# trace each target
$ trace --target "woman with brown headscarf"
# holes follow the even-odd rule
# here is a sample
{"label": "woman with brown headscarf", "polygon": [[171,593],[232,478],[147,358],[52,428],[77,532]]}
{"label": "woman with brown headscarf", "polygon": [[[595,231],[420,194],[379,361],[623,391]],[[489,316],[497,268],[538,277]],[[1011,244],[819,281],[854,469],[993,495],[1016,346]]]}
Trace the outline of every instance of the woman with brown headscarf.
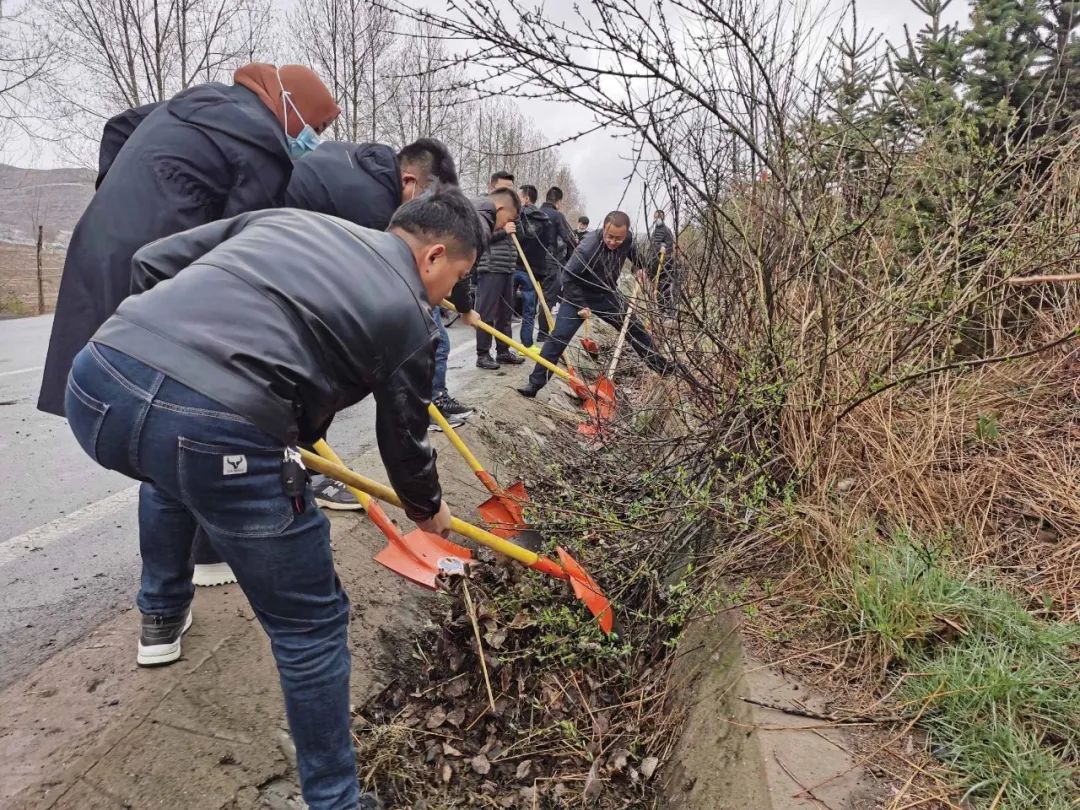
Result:
{"label": "woman with brown headscarf", "polygon": [[[129,293],[133,253],[150,242],[203,224],[258,209],[282,206],[292,171],[291,154],[300,156],[318,142],[318,136],[341,112],[328,89],[310,68],[297,65],[248,64],[236,71],[233,85],[210,83],[188,88],[167,101],[126,111],[106,123],[100,148],[98,189],[74,230],[68,247],[38,406],[43,411],[63,416],[65,391],[72,360]],[[138,607],[152,615],[158,594],[192,591],[192,573],[187,559],[177,562],[184,576],[144,569]],[[201,551],[196,558],[202,585],[235,581],[227,567]],[[167,510],[141,510],[143,523],[151,522],[150,514],[167,515]],[[142,537],[155,537],[153,525],[141,525]]]}

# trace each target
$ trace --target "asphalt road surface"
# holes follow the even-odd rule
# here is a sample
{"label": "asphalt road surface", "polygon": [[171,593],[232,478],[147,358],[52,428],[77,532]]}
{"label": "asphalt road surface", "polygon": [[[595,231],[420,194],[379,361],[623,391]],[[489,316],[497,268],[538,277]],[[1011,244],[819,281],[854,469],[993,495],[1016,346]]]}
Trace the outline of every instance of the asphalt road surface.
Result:
{"label": "asphalt road surface", "polygon": [[[79,448],[63,419],[38,412],[35,407],[53,316],[0,320],[0,556],[0,689],[111,616],[133,605],[140,571],[136,521],[137,485],[129,479],[96,466]],[[374,446],[374,406],[370,399],[337,416],[328,439],[347,460]],[[451,330],[450,389],[464,401],[471,376],[488,373],[474,368],[473,330],[457,323]]]}

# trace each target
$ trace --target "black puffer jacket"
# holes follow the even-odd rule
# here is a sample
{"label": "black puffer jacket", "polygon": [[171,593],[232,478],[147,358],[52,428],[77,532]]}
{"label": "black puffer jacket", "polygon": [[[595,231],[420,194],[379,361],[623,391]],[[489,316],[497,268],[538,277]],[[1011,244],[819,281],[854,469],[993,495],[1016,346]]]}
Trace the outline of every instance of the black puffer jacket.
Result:
{"label": "black puffer jacket", "polygon": [[554,252],[556,237],[556,225],[545,211],[531,204],[525,204],[522,209],[518,221],[518,231],[517,235],[524,253],[534,274],[540,277],[546,276],[548,269],[548,255]]}
{"label": "black puffer jacket", "polygon": [[149,244],[133,257],[132,294],[94,336],[93,340],[128,354],[237,412],[285,443],[310,443],[323,436],[335,414],[373,393],[377,403],[376,432],[380,452],[392,484],[413,519],[427,519],[439,509],[440,493],[434,453],[427,439],[429,397],[434,366],[434,322],[410,248],[391,233],[362,228],[338,218],[292,209],[253,212],[213,223]]}
{"label": "black puffer jacket", "polygon": [[283,127],[274,115],[248,88],[212,83],[192,87],[153,109],[127,137],[75,228],[68,247],[38,405],[39,409],[62,416],[67,379],[74,357],[131,290],[131,258],[137,249],[156,239],[242,212],[281,205],[293,165],[288,155]]}
{"label": "black puffer jacket", "polygon": [[357,144],[327,141],[320,144],[315,151],[296,163],[285,196],[285,206],[337,216],[367,228],[384,230],[401,202],[401,186],[400,171],[395,152],[389,146],[371,143]]}

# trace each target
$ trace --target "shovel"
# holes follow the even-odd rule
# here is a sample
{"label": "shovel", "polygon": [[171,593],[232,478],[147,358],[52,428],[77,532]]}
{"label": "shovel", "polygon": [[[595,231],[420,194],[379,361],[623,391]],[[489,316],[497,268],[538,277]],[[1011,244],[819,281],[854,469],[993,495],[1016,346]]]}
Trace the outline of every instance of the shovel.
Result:
{"label": "shovel", "polygon": [[[377,502],[370,497],[367,492],[345,483],[349,490],[357,497],[368,516],[387,538],[387,545],[375,556],[375,560],[389,569],[422,586],[435,591],[439,576],[463,573],[466,561],[471,560],[471,551],[438,535],[417,529],[403,536],[400,530],[388,517]],[[319,455],[337,465],[343,466],[342,461],[323,439],[313,445]]]}
{"label": "shovel", "polygon": [[[510,234],[522,263],[535,290],[538,301],[542,309],[547,324],[549,336],[553,334],[555,327],[555,319],[544,295],[542,286],[537,279],[515,233]],[[577,376],[575,369],[568,359],[564,355],[563,359],[569,372],[573,376]]]}
{"label": "shovel", "polygon": [[[571,387],[575,396],[587,403],[594,399],[594,394],[586,384],[578,377],[552,363],[541,356],[536,350],[526,347],[519,342],[497,330],[483,321],[479,321],[475,328],[483,331],[527,357],[562,379]],[[439,306],[453,311],[457,311],[452,303],[444,299]]]}
{"label": "shovel", "polygon": [[[451,529],[461,535],[517,561],[526,566],[561,580],[569,581],[575,594],[597,619],[600,627],[606,633],[610,633],[613,627],[613,614],[610,602],[590,575],[561,547],[557,549],[561,564],[501,538],[455,517],[451,519]],[[310,468],[380,500],[390,503],[401,508],[402,504],[393,489],[358,474],[339,464],[325,459],[301,448],[300,452],[305,464]],[[399,570],[386,563],[393,570]]]}
{"label": "shovel", "polygon": [[634,298],[628,301],[626,312],[606,375],[600,376],[592,389],[595,396],[584,404],[584,410],[593,418],[593,422],[579,425],[577,431],[586,436],[596,436],[601,432],[605,424],[610,422],[615,412],[615,404],[616,391],[613,379],[625,342],[634,307]]}
{"label": "shovel", "polygon": [[478,512],[493,534],[534,551],[541,549],[542,538],[538,531],[528,528],[525,522],[521,504],[530,500],[521,480],[504,489],[500,487],[494,477],[483,468],[479,461],[434,404],[429,404],[429,413],[492,496],[478,507]]}
{"label": "shovel", "polygon": [[585,334],[581,341],[581,346],[591,359],[595,361],[599,359],[599,347],[596,341],[591,338],[591,317],[586,319],[584,324]]}

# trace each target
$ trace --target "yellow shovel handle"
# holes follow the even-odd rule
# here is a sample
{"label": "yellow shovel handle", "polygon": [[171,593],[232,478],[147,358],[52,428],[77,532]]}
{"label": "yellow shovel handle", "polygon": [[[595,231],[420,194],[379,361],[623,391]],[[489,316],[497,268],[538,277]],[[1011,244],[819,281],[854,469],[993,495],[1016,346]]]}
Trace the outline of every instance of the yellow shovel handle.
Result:
{"label": "yellow shovel handle", "polygon": [[[367,478],[340,464],[328,460],[301,448],[300,452],[304,462],[307,467],[337,480],[352,488],[363,491],[372,497],[402,508],[402,503],[392,488]],[[463,536],[528,566],[533,566],[541,559],[537,554],[453,516],[451,520],[451,530]]]}
{"label": "yellow shovel handle", "polygon": [[553,332],[555,327],[555,323],[553,315],[547,302],[544,295],[542,286],[538,281],[522,248],[516,234],[510,234],[512,240],[516,248],[518,254],[534,288],[548,325],[548,331]]}
{"label": "yellow shovel handle", "polygon": [[[567,371],[555,365],[541,356],[537,351],[527,347],[481,320],[477,322],[476,328],[487,333],[496,339],[515,349],[523,355],[533,360],[557,376],[569,381],[574,378]],[[456,307],[449,301],[444,299],[439,306],[457,312]]]}
{"label": "yellow shovel handle", "polygon": [[464,458],[472,470],[476,473],[484,472],[483,468],[480,463],[467,447],[441,412],[433,403],[429,403],[428,409],[431,416],[446,435],[452,444]]}
{"label": "yellow shovel handle", "polygon": [[[343,467],[345,466],[343,461],[329,445],[325,441],[320,439],[314,444],[314,448],[318,455],[334,463]],[[348,489],[358,500],[363,508],[367,511],[370,498],[366,492],[355,487],[345,484]]]}

